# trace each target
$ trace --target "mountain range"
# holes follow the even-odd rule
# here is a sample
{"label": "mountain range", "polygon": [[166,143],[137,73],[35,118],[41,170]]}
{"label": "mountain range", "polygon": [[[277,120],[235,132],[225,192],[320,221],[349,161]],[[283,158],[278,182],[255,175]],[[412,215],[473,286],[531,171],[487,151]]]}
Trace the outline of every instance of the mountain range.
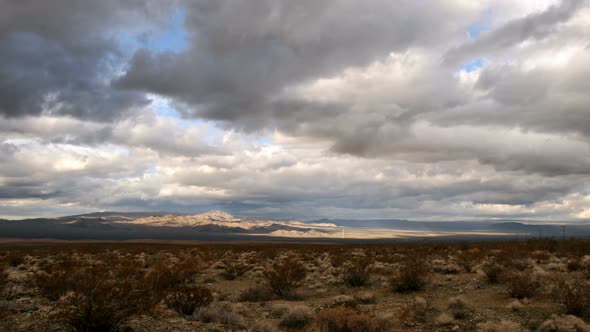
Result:
{"label": "mountain range", "polygon": [[41,218],[18,220],[10,220],[0,219],[0,238],[38,238],[114,240],[135,239],[219,240],[223,241],[242,240],[352,241],[356,240],[379,241],[404,241],[477,238],[482,239],[551,237],[555,238],[568,237],[590,237],[590,224],[568,224],[536,223],[514,220],[488,221],[433,221],[429,222],[392,219],[349,220],[345,219],[324,219],[308,221],[294,220],[278,220],[250,217],[238,217],[222,211],[215,210],[206,213],[198,214],[155,213],[143,212],[101,212],[53,218]]}

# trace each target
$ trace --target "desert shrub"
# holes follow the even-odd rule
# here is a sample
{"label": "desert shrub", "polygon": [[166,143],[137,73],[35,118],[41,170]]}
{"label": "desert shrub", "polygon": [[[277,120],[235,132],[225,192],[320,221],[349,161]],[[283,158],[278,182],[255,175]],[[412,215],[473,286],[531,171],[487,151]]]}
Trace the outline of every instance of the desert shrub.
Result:
{"label": "desert shrub", "polygon": [[155,304],[160,302],[168,293],[171,290],[179,287],[191,281],[200,270],[200,266],[198,262],[193,260],[186,260],[177,263],[169,264],[165,262],[159,262],[150,267],[139,281],[140,287],[149,291],[150,297],[150,301]]}
{"label": "desert shrub", "polygon": [[571,315],[561,316],[554,315],[549,319],[542,323],[538,330],[540,332],[561,332],[572,331],[581,332],[590,331],[590,325],[586,324],[583,320],[577,317]]}
{"label": "desert shrub", "polygon": [[305,278],[307,272],[303,264],[298,260],[291,257],[274,263],[268,268],[264,270],[264,276],[270,288],[280,297],[287,297],[291,296],[294,289],[298,287]]}
{"label": "desert shrub", "polygon": [[348,285],[355,287],[363,286],[367,284],[369,280],[371,272],[371,260],[365,256],[355,258],[348,262],[344,269],[344,279]]}
{"label": "desert shrub", "polygon": [[525,330],[517,323],[512,321],[504,320],[500,321],[502,322],[489,322],[483,323],[478,326],[478,331],[483,332],[521,332]]}
{"label": "desert shrub", "polygon": [[268,287],[262,286],[253,287],[246,289],[240,293],[239,297],[239,301],[248,302],[263,302],[275,300],[277,299],[277,295],[275,294],[273,290]]}
{"label": "desert shrub", "polygon": [[4,287],[8,280],[8,275],[1,266],[0,268],[0,292],[2,291]]}
{"label": "desert shrub", "polygon": [[251,332],[278,332],[278,330],[274,325],[269,322],[263,321],[258,321],[251,326],[249,330]]}
{"label": "desert shrub", "polygon": [[449,300],[448,307],[449,311],[453,317],[453,318],[458,319],[465,319],[470,315],[472,311],[471,307],[467,301],[463,297],[457,296],[459,297],[454,297]]}
{"label": "desert shrub", "polygon": [[11,254],[9,254],[7,260],[8,265],[12,267],[17,267],[25,262],[25,257],[19,254],[13,253]]}
{"label": "desert shrub", "polygon": [[504,271],[504,267],[496,262],[494,261],[490,261],[485,263],[482,265],[482,270],[484,273],[486,281],[491,284],[496,284],[500,282],[500,279]]}
{"label": "desert shrub", "polygon": [[74,290],[77,283],[77,275],[73,270],[62,268],[58,266],[54,268],[49,268],[48,271],[44,271],[38,272],[32,275],[29,281],[35,286],[37,287],[42,295],[50,300],[54,301],[59,299],[63,295],[70,291]]}
{"label": "desert shrub", "polygon": [[430,275],[428,267],[427,267],[422,260],[408,261],[391,277],[391,284],[394,290],[398,292],[407,292],[418,291],[424,288],[428,282]]}
{"label": "desert shrub", "polygon": [[458,264],[439,259],[431,261],[432,270],[437,273],[448,274],[456,274],[460,272],[461,268]]}
{"label": "desert shrub", "polygon": [[590,287],[584,279],[573,278],[569,279],[558,279],[554,291],[555,297],[557,301],[563,308],[565,313],[568,314],[582,317],[590,315]]}
{"label": "desert shrub", "polygon": [[243,317],[236,313],[232,311],[229,306],[207,306],[199,309],[196,314],[196,319],[204,323],[218,323],[223,325],[227,328],[231,330],[235,330],[244,328],[245,323]]}
{"label": "desert shrub", "polygon": [[417,322],[426,322],[428,316],[431,311],[431,306],[428,300],[422,297],[416,296],[412,301],[407,304],[403,306],[399,317],[403,324],[408,327],[416,325]]}
{"label": "desert shrub", "polygon": [[341,251],[335,251],[337,252],[332,252],[330,255],[330,260],[333,267],[337,268],[343,266],[343,265],[346,261],[346,255]]}
{"label": "desert shrub", "polygon": [[211,292],[208,288],[201,286],[183,286],[172,291],[165,300],[167,306],[179,313],[185,315],[191,315],[196,309],[207,305],[212,302],[213,296]]}
{"label": "desert shrub", "polygon": [[225,262],[224,267],[224,271],[220,274],[227,280],[234,280],[237,278],[241,276],[248,270],[248,266],[244,264],[240,263],[232,262]]}
{"label": "desert shrub", "polygon": [[352,309],[347,307],[336,307],[322,310],[318,314],[316,318],[316,323],[319,331],[324,332],[373,332],[388,331],[387,326],[384,326],[383,322],[376,319],[364,313],[363,314],[359,313]]}
{"label": "desert shrub", "polygon": [[580,261],[576,258],[571,258],[567,260],[566,267],[568,271],[572,272],[581,270],[583,267]]}
{"label": "desert shrub", "polygon": [[465,250],[461,252],[457,255],[457,264],[463,268],[467,273],[471,273],[473,269],[473,267],[477,262],[480,255],[480,254],[479,250],[469,249],[471,250]]}
{"label": "desert shrub", "polygon": [[149,310],[146,306],[146,292],[141,289],[137,289],[135,281],[109,278],[106,270],[93,268],[77,275],[78,281],[74,291],[64,302],[58,316],[56,318],[64,324],[75,331],[118,331],[132,315]]}
{"label": "desert shrub", "polygon": [[508,287],[508,291],[511,297],[519,299],[532,297],[537,291],[541,284],[533,278],[530,273],[516,272],[518,273],[513,273],[506,276],[505,281]]}
{"label": "desert shrub", "polygon": [[297,306],[292,308],[288,314],[281,319],[279,326],[289,329],[302,329],[306,327],[313,319],[313,314],[312,310],[308,307],[304,306]]}

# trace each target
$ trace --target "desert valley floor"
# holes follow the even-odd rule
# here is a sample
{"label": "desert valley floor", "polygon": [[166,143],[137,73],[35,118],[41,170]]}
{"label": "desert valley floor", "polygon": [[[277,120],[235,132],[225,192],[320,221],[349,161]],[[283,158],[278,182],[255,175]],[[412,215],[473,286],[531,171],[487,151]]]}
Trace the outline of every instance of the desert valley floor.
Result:
{"label": "desert valley floor", "polygon": [[402,244],[366,245],[246,243],[230,244],[96,243],[39,242],[5,243],[0,249],[0,258],[4,265],[1,277],[0,330],[7,331],[432,331],[589,331],[590,297],[590,242],[582,240],[559,241],[547,239],[542,241],[445,244]]}

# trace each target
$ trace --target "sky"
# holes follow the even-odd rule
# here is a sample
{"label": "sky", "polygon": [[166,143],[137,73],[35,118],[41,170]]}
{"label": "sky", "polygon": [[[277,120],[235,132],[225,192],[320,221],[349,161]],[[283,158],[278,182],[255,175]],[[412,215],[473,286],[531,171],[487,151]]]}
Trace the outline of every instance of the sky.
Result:
{"label": "sky", "polygon": [[590,2],[581,0],[297,0],[195,0],[191,1],[119,0],[88,1],[74,0],[29,1],[0,0],[0,219],[67,215],[97,211],[163,211],[195,214],[217,208],[237,215],[279,218],[386,218],[424,220],[516,219],[548,221],[589,221],[590,212]]}

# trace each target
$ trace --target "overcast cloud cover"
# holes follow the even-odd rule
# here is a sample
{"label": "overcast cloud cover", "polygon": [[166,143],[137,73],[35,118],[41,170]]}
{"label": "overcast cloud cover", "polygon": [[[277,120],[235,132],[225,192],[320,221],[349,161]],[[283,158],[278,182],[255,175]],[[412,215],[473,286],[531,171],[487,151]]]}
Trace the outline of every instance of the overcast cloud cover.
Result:
{"label": "overcast cloud cover", "polygon": [[63,215],[103,210],[197,212],[217,208],[240,215],[306,218],[403,218],[419,220],[452,220],[506,218],[561,221],[590,220],[590,2],[582,0],[423,0],[272,0],[238,1],[231,0],[161,1],[152,0],[98,1],[62,0],[39,1],[1,0],[0,5],[0,219]]}

